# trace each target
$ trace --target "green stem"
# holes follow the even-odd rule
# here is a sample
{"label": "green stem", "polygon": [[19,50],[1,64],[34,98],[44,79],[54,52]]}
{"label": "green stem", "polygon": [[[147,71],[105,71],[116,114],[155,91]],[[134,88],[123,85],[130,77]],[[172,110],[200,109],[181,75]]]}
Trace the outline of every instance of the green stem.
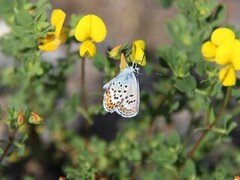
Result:
{"label": "green stem", "polygon": [[190,152],[189,151],[188,158],[191,159],[192,159],[198,147],[199,147],[203,140],[206,136],[211,130],[217,122],[218,122],[227,106],[228,103],[231,95],[231,87],[228,87],[227,90],[224,101],[214,121],[212,122],[214,123],[209,124],[207,128],[206,128],[207,130],[203,132],[195,144]]}
{"label": "green stem", "polygon": [[[80,64],[81,68],[80,66],[81,71],[80,76],[81,74],[80,81],[80,93],[82,105],[85,112],[88,113],[88,99],[86,91],[85,73],[85,58],[83,57]],[[84,137],[88,138],[89,136],[89,130],[90,126],[87,120],[85,119],[84,118],[83,127],[83,131]]]}
{"label": "green stem", "polygon": [[85,76],[85,58],[82,58],[81,65],[81,72],[80,85],[81,87],[80,88],[81,98],[83,105],[84,110],[88,110],[87,96],[86,91]]}
{"label": "green stem", "polygon": [[17,126],[19,127],[15,127],[17,128],[9,135],[9,139],[3,151],[3,153],[1,157],[0,158],[0,164],[1,164],[4,158],[7,154],[10,148],[14,142],[15,140],[15,136],[18,130],[21,126]]}
{"label": "green stem", "polygon": [[[210,117],[211,111],[211,107],[210,104],[207,110],[207,112],[206,125],[209,126],[210,124]],[[211,94],[213,90],[214,85],[213,87],[212,83],[208,90],[207,94],[207,98],[210,98],[211,96]]]}

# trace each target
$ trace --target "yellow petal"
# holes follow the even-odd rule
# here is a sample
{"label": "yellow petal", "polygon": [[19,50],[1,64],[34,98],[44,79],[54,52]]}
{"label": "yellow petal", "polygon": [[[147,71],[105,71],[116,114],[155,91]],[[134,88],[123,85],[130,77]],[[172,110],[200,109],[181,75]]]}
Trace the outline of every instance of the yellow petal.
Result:
{"label": "yellow petal", "polygon": [[62,42],[58,39],[55,39],[44,43],[43,45],[39,45],[38,48],[43,51],[54,51],[58,48],[61,43]]}
{"label": "yellow petal", "polygon": [[217,64],[222,65],[230,64],[232,59],[232,52],[234,41],[235,40],[228,40],[223,43],[217,48],[216,53],[215,60]]}
{"label": "yellow petal", "polygon": [[81,44],[80,49],[80,56],[82,57],[89,56],[91,58],[95,56],[96,52],[96,47],[92,41],[88,40],[86,41],[85,41]]}
{"label": "yellow petal", "polygon": [[122,45],[117,45],[117,46],[112,49],[112,50],[108,52],[110,58],[117,59],[121,58],[120,57],[121,50],[120,52]]}
{"label": "yellow petal", "polygon": [[145,41],[141,40],[137,40],[133,42],[134,45],[135,43],[136,47],[142,48],[140,49],[145,50]]}
{"label": "yellow petal", "polygon": [[216,49],[217,49],[216,45],[211,42],[212,41],[208,41],[206,42],[202,45],[201,52],[204,58],[209,61],[214,61],[214,58],[216,53]]}
{"label": "yellow petal", "polygon": [[138,64],[142,66],[145,66],[146,64],[146,56],[144,51],[145,49],[145,42],[142,40],[138,40],[133,42],[132,51],[130,57],[131,61]]}
{"label": "yellow petal", "polygon": [[130,57],[131,61],[140,65],[144,66],[146,63],[146,58],[145,53],[141,48],[134,46],[132,49],[132,53]]}
{"label": "yellow petal", "polygon": [[234,86],[236,83],[236,72],[232,66],[228,66],[220,70],[219,75],[219,79],[222,83],[223,86]]}
{"label": "yellow petal", "polygon": [[214,44],[218,46],[227,40],[231,40],[235,39],[235,34],[231,29],[225,28],[219,28],[215,30],[214,30],[211,36],[211,40]]}
{"label": "yellow petal", "polygon": [[121,53],[120,63],[119,68],[120,66],[120,70],[122,70],[126,68],[127,66],[127,62],[125,57],[123,53]]}
{"label": "yellow petal", "polygon": [[240,41],[235,39],[234,42],[232,52],[232,57],[231,61],[233,66],[235,70],[240,70]]}
{"label": "yellow petal", "polygon": [[138,48],[136,48],[135,59],[132,61],[142,66],[145,66],[146,64],[146,57],[145,53],[142,49]]}
{"label": "yellow petal", "polygon": [[63,24],[65,20],[66,16],[65,12],[60,9],[54,9],[51,16],[51,23],[54,27],[55,25],[55,34],[56,38],[59,38]]}
{"label": "yellow petal", "polygon": [[80,20],[77,25],[75,31],[75,36],[78,41],[84,41],[88,39],[90,39],[95,42],[100,42],[104,40],[106,36],[107,32],[106,26],[105,25],[101,18],[95,15],[91,14],[89,14],[80,19]]}

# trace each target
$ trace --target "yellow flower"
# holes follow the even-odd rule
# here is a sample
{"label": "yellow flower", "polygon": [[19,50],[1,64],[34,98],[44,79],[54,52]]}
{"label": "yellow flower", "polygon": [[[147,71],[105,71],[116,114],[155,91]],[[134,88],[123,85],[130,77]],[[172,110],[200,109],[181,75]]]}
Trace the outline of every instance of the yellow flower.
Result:
{"label": "yellow flower", "polygon": [[80,51],[80,56],[83,57],[87,55],[91,58],[96,54],[96,48],[94,42],[98,43],[103,41],[105,39],[107,32],[106,26],[105,25],[101,18],[95,15],[91,14],[89,14],[80,19],[80,20],[77,25],[75,31],[75,37],[78,41],[83,42],[80,47],[79,53]]}
{"label": "yellow flower", "polygon": [[236,83],[236,73],[235,69],[231,66],[228,66],[220,70],[219,74],[219,78],[222,83],[223,86],[234,86]]}
{"label": "yellow flower", "polygon": [[216,49],[217,49],[216,45],[211,42],[212,41],[208,41],[206,42],[202,45],[201,52],[204,58],[209,61],[214,61],[214,58],[216,53]]}
{"label": "yellow flower", "polygon": [[222,65],[230,64],[231,62],[232,56],[232,52],[234,41],[235,40],[228,40],[224,42],[217,48],[216,53],[215,60],[217,64]]}
{"label": "yellow flower", "polygon": [[137,40],[133,42],[132,51],[130,57],[131,61],[138,64],[142,66],[145,66],[146,64],[146,56],[144,50],[145,52],[145,41],[141,40]]}
{"label": "yellow flower", "polygon": [[117,46],[112,49],[112,50],[108,52],[110,58],[117,59],[121,58],[120,57],[120,56],[122,45],[117,45]]}
{"label": "yellow flower", "polygon": [[31,112],[31,115],[29,119],[29,123],[34,124],[41,124],[43,122],[43,118],[38,115],[37,113],[33,112]]}
{"label": "yellow flower", "polygon": [[240,70],[240,42],[239,40],[235,40],[233,46],[232,53],[232,57],[231,62],[235,70]]}
{"label": "yellow flower", "polygon": [[63,24],[65,20],[66,14],[62,10],[58,9],[54,9],[51,16],[51,25],[55,27],[55,31],[53,32],[48,32],[46,36],[46,37],[39,39],[39,42],[42,44],[38,46],[40,50],[45,51],[53,51],[57,49],[61,43],[64,43],[67,39],[67,32],[68,32],[67,28],[63,27]]}
{"label": "yellow flower", "polygon": [[216,28],[218,29],[214,30],[211,36],[211,40],[214,44],[218,46],[227,40],[234,40],[235,38],[235,34],[231,29],[225,28]]}
{"label": "yellow flower", "polygon": [[212,33],[211,37],[211,41],[208,41],[203,44],[202,47],[201,51],[204,58],[209,61],[215,61],[217,64],[225,66],[220,70],[219,74],[219,78],[222,83],[223,86],[234,86],[236,83],[236,70],[240,70],[240,41],[237,39],[235,39],[235,33],[231,30],[227,28],[218,28]]}

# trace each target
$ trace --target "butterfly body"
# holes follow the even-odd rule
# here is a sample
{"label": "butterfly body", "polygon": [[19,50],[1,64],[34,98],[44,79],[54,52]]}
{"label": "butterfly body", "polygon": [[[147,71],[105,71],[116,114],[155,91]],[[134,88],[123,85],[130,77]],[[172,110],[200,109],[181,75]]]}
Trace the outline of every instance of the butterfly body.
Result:
{"label": "butterfly body", "polygon": [[128,118],[130,118],[136,116],[139,110],[140,99],[139,94],[139,84],[136,75],[138,72],[138,68],[135,68],[131,66],[123,70],[113,79],[104,85],[103,88],[105,90],[103,102],[103,106],[106,111],[111,113],[116,112],[122,116]]}

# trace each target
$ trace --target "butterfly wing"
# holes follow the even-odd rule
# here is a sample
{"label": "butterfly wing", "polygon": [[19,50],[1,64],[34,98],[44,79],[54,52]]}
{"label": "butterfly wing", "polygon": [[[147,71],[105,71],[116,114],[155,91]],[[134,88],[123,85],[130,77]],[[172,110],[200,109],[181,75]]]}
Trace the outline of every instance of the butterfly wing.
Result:
{"label": "butterfly wing", "polygon": [[114,112],[114,111],[121,115],[121,116],[130,118],[134,116],[138,113],[139,109],[139,86],[138,82],[134,73],[134,69],[131,67],[124,69],[118,76],[103,86],[105,90],[103,102],[104,109],[108,112]]}
{"label": "butterfly wing", "polygon": [[126,88],[126,92],[124,95],[124,97],[119,107],[118,105],[117,111],[120,115],[124,117],[129,118],[133,117],[137,115],[139,111],[140,98],[139,93],[139,84],[137,79],[134,73],[133,72],[128,75],[125,85],[124,83],[124,87]]}
{"label": "butterfly wing", "polygon": [[105,91],[104,95],[103,104],[104,109],[108,112],[112,112],[116,111],[118,106],[122,103],[123,99],[122,90],[123,85],[121,81],[122,81],[122,77],[121,76],[117,76],[117,77],[113,79],[105,85],[104,86]]}

